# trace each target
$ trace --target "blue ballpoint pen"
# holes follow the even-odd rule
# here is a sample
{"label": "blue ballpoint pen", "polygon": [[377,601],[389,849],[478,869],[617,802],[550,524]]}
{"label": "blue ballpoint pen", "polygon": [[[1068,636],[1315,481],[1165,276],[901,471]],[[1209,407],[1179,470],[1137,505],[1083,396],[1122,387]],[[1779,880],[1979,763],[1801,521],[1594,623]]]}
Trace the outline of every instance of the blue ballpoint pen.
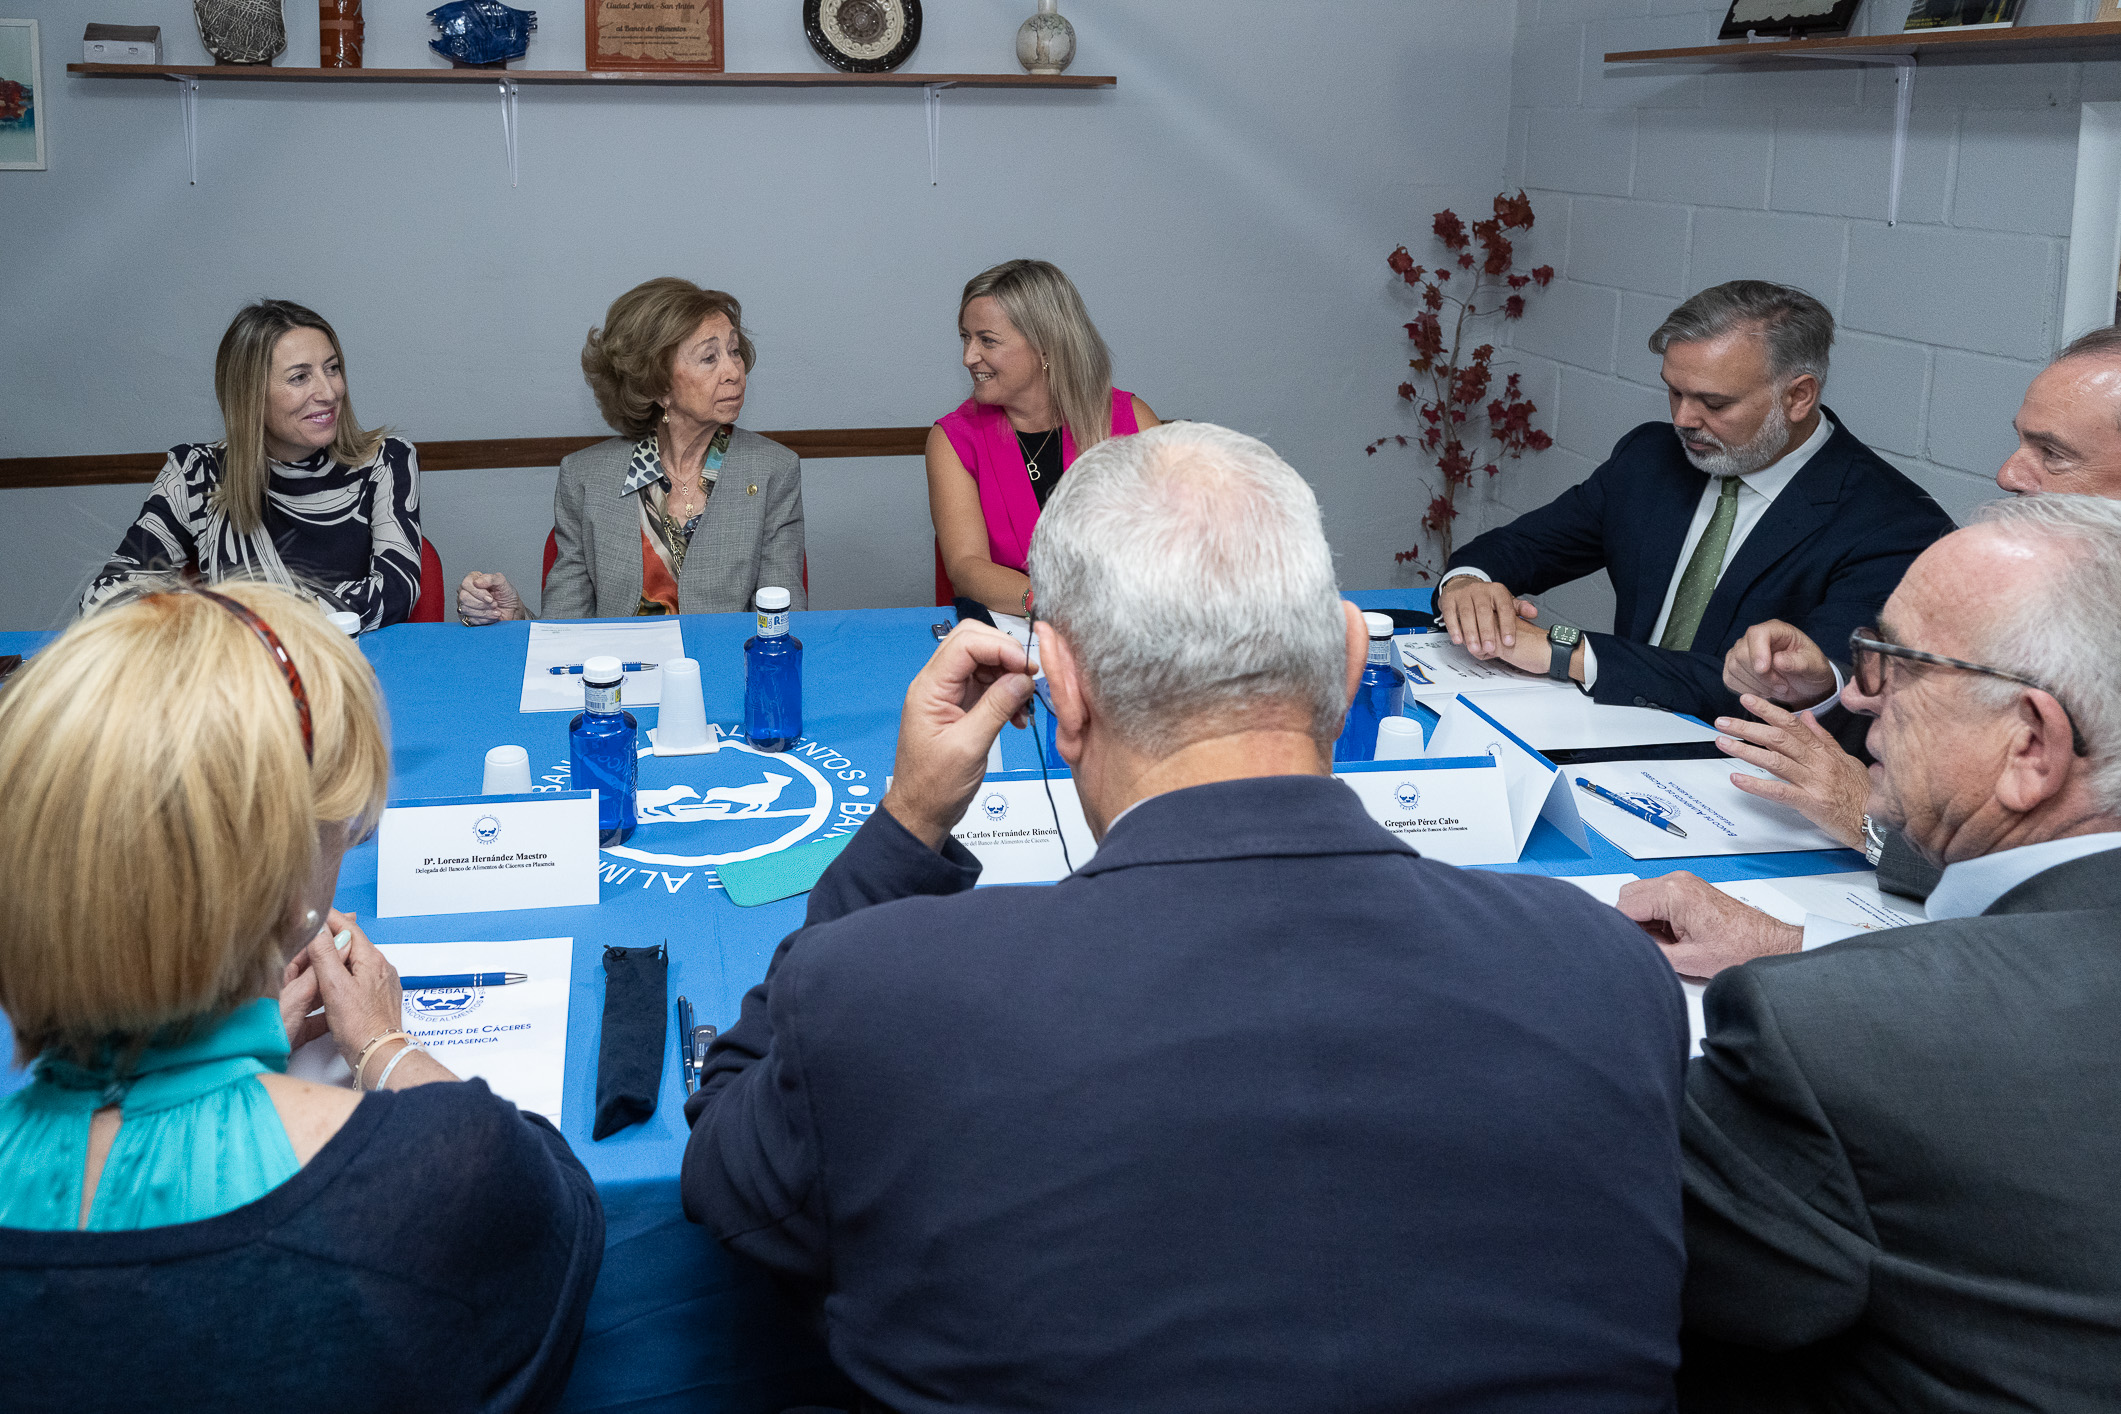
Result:
{"label": "blue ballpoint pen", "polygon": [[1687,838],[1686,832],[1676,825],[1655,815],[1646,809],[1579,776],[1574,779],[1578,787],[1609,804],[1681,838]]}
{"label": "blue ballpoint pen", "polygon": [[409,991],[449,988],[494,987],[523,983],[528,980],[527,974],[516,972],[474,972],[424,976],[400,977],[401,989]]}
{"label": "blue ballpoint pen", "polygon": [[[552,675],[581,675],[584,670],[584,664],[565,664],[552,666],[548,671]],[[623,662],[621,666],[622,672],[633,673],[653,670],[659,667],[658,662]]]}

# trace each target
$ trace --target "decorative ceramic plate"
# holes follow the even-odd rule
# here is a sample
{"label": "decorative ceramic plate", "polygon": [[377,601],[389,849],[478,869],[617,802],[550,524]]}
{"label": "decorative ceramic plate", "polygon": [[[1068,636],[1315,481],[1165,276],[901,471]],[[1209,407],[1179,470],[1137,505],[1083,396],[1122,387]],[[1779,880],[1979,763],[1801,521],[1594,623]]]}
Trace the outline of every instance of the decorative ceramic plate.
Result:
{"label": "decorative ceramic plate", "polygon": [[886,72],[900,67],[918,44],[921,32],[921,0],[804,0],[804,32],[817,53],[835,68],[852,73]]}

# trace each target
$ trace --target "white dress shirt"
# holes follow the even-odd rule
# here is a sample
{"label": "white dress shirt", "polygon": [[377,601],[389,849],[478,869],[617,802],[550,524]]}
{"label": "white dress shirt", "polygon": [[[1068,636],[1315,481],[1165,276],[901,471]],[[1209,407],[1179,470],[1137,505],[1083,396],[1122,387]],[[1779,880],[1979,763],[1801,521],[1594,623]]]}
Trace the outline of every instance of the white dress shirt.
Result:
{"label": "white dress shirt", "polygon": [[[1776,498],[1832,436],[1835,424],[1822,413],[1815,431],[1798,446],[1767,467],[1741,476],[1735,520],[1717,576],[1728,566]],[[1712,476],[1701,493],[1648,641],[1655,645],[1664,633],[1681,580],[1694,551],[1712,520],[1724,478]],[[1583,686],[1587,690],[1595,685],[1597,666],[1595,652],[1586,639]],[[1445,580],[1467,575],[1486,581],[1492,577],[1471,565],[1450,570]]]}

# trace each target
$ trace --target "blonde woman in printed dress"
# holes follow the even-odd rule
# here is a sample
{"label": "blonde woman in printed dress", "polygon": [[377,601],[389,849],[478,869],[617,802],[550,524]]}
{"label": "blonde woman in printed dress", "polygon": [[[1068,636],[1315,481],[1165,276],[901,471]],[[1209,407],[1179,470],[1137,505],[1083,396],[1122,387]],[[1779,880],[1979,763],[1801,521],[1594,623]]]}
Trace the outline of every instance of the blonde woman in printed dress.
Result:
{"label": "blonde woman in printed dress", "polygon": [[221,442],[174,446],[137,520],[83,595],[82,608],[89,611],[145,580],[159,588],[172,573],[211,582],[231,577],[262,580],[321,596],[374,629],[407,620],[420,594],[419,468],[414,446],[381,430],[364,430],[353,415],[341,345],[331,325],[313,311],[284,300],[262,300],[241,310],[224,334],[215,361],[215,389],[227,434]]}

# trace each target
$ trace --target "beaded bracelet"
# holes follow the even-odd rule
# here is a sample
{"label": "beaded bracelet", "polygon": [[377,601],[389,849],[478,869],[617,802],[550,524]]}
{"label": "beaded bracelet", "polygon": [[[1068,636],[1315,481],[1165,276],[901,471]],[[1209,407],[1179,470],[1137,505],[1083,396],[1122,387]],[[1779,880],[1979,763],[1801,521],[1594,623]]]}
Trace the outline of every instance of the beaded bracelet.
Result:
{"label": "beaded bracelet", "polygon": [[400,1062],[409,1054],[415,1051],[425,1051],[425,1047],[417,1043],[408,1043],[384,1067],[374,1088],[377,1092],[385,1089],[390,1075]]}
{"label": "beaded bracelet", "polygon": [[395,1038],[404,1038],[410,1040],[409,1033],[402,1030],[390,1030],[374,1038],[363,1048],[354,1064],[353,1073],[357,1089],[366,1089],[361,1080],[367,1062],[380,1046]]}

